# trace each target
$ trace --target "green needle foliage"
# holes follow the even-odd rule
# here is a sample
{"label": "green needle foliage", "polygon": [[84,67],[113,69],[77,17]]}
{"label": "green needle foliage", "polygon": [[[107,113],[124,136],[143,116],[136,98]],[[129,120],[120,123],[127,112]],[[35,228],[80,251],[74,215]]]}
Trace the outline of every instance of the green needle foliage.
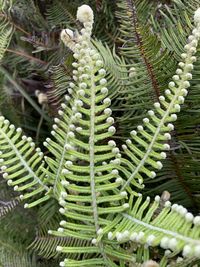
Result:
{"label": "green needle foliage", "polygon": [[[37,147],[31,138],[24,135],[21,128],[17,128],[1,115],[0,120],[0,141],[1,153],[0,164],[3,178],[7,180],[8,185],[14,187],[14,191],[20,192],[19,198],[26,201],[24,208],[31,208],[37,206],[42,206],[41,220],[43,224],[35,240],[31,245],[35,250],[39,249],[46,258],[56,256],[61,253],[62,260],[59,266],[144,266],[188,266],[197,262],[200,258],[200,216],[195,216],[181,205],[173,204],[169,201],[165,201],[157,195],[153,200],[141,194],[145,180],[155,179],[158,171],[162,169],[163,165],[161,161],[165,159],[170,148],[171,133],[174,129],[174,124],[187,95],[194,67],[195,57],[200,36],[200,8],[195,12],[193,29],[184,48],[177,70],[163,95],[160,95],[140,125],[130,133],[130,138],[126,140],[121,149],[113,139],[116,130],[112,113],[107,79],[113,75],[112,70],[108,74],[103,66],[113,66],[97,51],[103,49],[102,44],[93,42],[91,38],[94,16],[92,9],[86,4],[78,8],[76,17],[79,22],[80,31],[67,29],[61,31],[61,39],[64,43],[73,53],[73,80],[69,82],[61,77],[57,69],[58,76],[62,83],[68,83],[68,92],[58,112],[59,116],[55,118],[51,133],[52,138],[47,138],[43,145],[47,148],[45,154]],[[115,61],[127,67],[122,59],[116,57]],[[129,79],[135,71],[132,67],[129,71]],[[109,55],[111,50],[107,47],[105,52]],[[130,51],[130,46],[122,50]],[[135,57],[140,51],[136,51]],[[32,262],[26,263],[31,266]],[[156,60],[160,61],[159,56]]]}

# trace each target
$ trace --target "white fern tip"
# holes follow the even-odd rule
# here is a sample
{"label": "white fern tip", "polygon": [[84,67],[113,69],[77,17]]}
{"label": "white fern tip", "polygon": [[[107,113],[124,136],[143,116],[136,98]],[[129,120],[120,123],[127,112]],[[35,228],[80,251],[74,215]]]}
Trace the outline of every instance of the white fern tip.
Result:
{"label": "white fern tip", "polygon": [[89,22],[93,23],[94,19],[94,15],[92,9],[91,10],[90,6],[86,5],[83,5],[79,7],[77,11],[77,18],[80,22],[84,23]]}
{"label": "white fern tip", "polygon": [[60,37],[63,43],[73,51],[74,49],[75,43],[73,39],[74,38],[74,34],[72,30],[69,29],[65,29],[61,31]]}

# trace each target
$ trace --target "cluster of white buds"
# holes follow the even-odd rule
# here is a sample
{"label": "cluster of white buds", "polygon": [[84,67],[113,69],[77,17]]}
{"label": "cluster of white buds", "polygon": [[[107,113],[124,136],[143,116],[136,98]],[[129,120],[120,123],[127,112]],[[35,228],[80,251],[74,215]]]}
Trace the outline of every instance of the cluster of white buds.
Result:
{"label": "cluster of white buds", "polygon": [[[111,104],[111,100],[108,98],[103,98],[107,95],[108,91],[106,87],[107,81],[104,76],[106,75],[106,71],[102,68],[103,62],[99,53],[94,49],[90,43],[90,39],[93,22],[94,18],[92,9],[87,5],[83,5],[78,8],[77,14],[77,18],[84,26],[80,34],[76,34],[76,45],[74,42],[72,45],[72,40],[74,36],[73,32],[70,30],[63,30],[61,34],[61,38],[68,47],[73,46],[74,57],[77,61],[72,64],[75,69],[73,71],[73,78],[75,83],[70,82],[70,94],[75,93],[76,97],[74,101],[75,104],[72,107],[72,112],[76,113],[73,117],[73,123],[74,123],[82,118],[82,113],[81,108],[83,105],[83,103],[90,105],[87,99],[87,95],[90,95],[89,87],[91,86],[90,75],[91,77],[91,68],[101,76],[99,83],[96,88],[100,90],[103,96],[99,96],[99,101],[103,100],[104,114],[110,116],[112,111],[107,107]],[[111,125],[108,129],[109,136],[112,136],[115,132],[115,127]],[[76,127],[76,131],[80,134],[84,134],[84,130],[80,127]],[[107,118],[107,123],[112,124],[110,118]],[[62,110],[58,112],[62,117],[64,114]],[[55,136],[55,130],[51,133]],[[78,89],[76,94],[74,89]],[[101,85],[105,86],[102,89]],[[120,153],[114,153],[118,155]],[[78,118],[78,113],[80,115]],[[116,152],[115,150],[112,152]],[[71,130],[74,131],[74,129]]]}
{"label": "cluster of white buds", "polygon": [[[196,56],[192,56],[196,53],[196,50],[200,36],[200,22],[199,18],[200,10],[199,8],[195,13],[194,17],[194,21],[196,25],[196,27],[192,32],[192,36],[191,34],[188,38],[188,44],[186,44],[184,48],[186,52],[180,55],[185,62],[181,62],[179,63],[179,67],[176,71],[176,75],[173,76],[173,81],[169,83],[169,88],[165,92],[166,97],[171,100],[172,100],[174,94],[176,97],[177,103],[174,105],[178,105],[184,103],[184,98],[187,94],[187,89],[190,85],[189,81],[187,81],[192,79],[192,75],[191,72],[193,69],[193,64],[196,60]],[[179,106],[175,107],[178,113],[180,110]]]}
{"label": "cluster of white buds", "polygon": [[84,23],[88,23],[89,22],[93,24],[94,20],[94,17],[92,9],[87,5],[83,5],[79,7],[77,11],[77,18],[80,22]]}
{"label": "cluster of white buds", "polygon": [[[164,236],[159,242],[159,238],[152,234],[144,234],[146,233],[142,231],[136,232],[132,232],[130,231],[126,230],[123,232],[118,232],[114,233],[110,232],[108,234],[108,239],[111,240],[115,238],[116,238],[118,242],[123,242],[132,241],[136,243],[142,244],[148,247],[149,246],[154,246],[159,244],[160,242],[160,246],[164,249],[167,250],[166,253],[171,253],[171,251],[175,251],[179,249],[179,246],[181,242],[175,237],[170,236],[172,237]],[[188,244],[183,247],[183,257],[193,257],[200,258],[200,242],[199,244],[195,244],[196,241],[194,239],[194,244]]]}
{"label": "cluster of white buds", "polygon": [[74,51],[75,43],[75,35],[73,31],[69,29],[65,29],[61,31],[60,37],[64,44],[68,47],[73,51]]}
{"label": "cluster of white buds", "polygon": [[94,21],[94,17],[92,9],[87,5],[83,5],[79,7],[77,11],[77,19],[82,23],[83,23],[84,28],[81,30],[81,34],[74,32],[73,31],[69,29],[65,29],[61,31],[61,33],[60,37],[64,44],[68,47],[74,52],[75,52],[75,58],[78,58],[79,56],[76,52],[76,48],[80,48],[81,43],[82,44],[84,45],[83,41],[89,39],[91,35],[92,27]]}
{"label": "cluster of white buds", "polygon": [[189,245],[185,245],[183,249],[183,254],[182,252],[183,257],[191,257],[191,258],[193,257],[200,258],[200,245],[194,246]]}
{"label": "cluster of white buds", "polygon": [[136,76],[136,71],[135,67],[131,67],[129,70],[129,78],[132,78]]}

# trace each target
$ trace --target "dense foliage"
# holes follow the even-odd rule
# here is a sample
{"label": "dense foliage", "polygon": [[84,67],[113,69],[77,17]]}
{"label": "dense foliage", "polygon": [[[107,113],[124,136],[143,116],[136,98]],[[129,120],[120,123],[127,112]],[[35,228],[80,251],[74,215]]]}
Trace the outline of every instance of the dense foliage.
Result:
{"label": "dense foliage", "polygon": [[[195,0],[149,1],[151,0],[83,1],[91,6],[94,11],[95,21],[92,32],[93,39],[85,46],[93,49],[103,63],[103,71],[101,63],[93,70],[95,83],[99,83],[100,87],[93,88],[93,93],[87,91],[83,82],[81,90],[72,93],[72,81],[77,74],[77,62],[73,63],[73,42],[78,41],[78,33],[83,27],[81,21],[76,19],[76,12],[82,1],[64,1],[0,0],[1,11],[0,48],[0,76],[1,90],[0,105],[1,115],[9,119],[11,125],[1,117],[1,134],[13,140],[13,147],[23,146],[28,164],[21,166],[22,162],[18,154],[1,141],[1,150],[10,167],[5,169],[6,164],[1,161],[0,214],[0,265],[5,266],[38,266],[58,266],[66,255],[59,253],[63,250],[71,260],[66,266],[138,266],[151,259],[163,265],[179,266],[179,261],[182,266],[194,266],[198,250],[191,254],[186,245],[189,237],[198,239],[199,230],[195,228],[190,232],[192,215],[187,212],[187,223],[183,223],[181,215],[188,211],[177,205],[170,211],[170,201],[184,206],[197,216],[200,208],[199,196],[200,185],[199,180],[199,104],[200,54],[197,47],[197,60],[194,65],[189,93],[185,101],[174,97],[184,89],[182,85],[175,90],[175,85],[171,84],[170,90],[174,93],[173,97],[168,96],[168,101],[174,103],[165,119],[170,123],[176,120],[174,113],[179,112],[179,104],[184,104],[173,127],[164,128],[154,139],[155,143],[149,142],[155,150],[143,150],[147,146],[135,132],[150,141],[149,131],[154,133],[159,122],[154,120],[155,125],[149,124],[149,118],[145,118],[148,110],[151,121],[153,108],[158,114],[157,119],[161,120],[164,113],[157,102],[167,107],[168,103],[162,96],[173,76],[175,84],[178,76],[192,71],[177,63],[184,59],[182,54],[189,35],[194,27],[193,18],[194,11],[199,7],[199,1]],[[132,241],[140,241],[152,245],[155,236],[159,236],[159,244],[164,237],[158,227],[171,228],[170,217],[183,227],[177,231],[187,239],[177,237],[167,248],[174,252],[166,253],[161,249],[150,249],[146,246],[136,247],[135,243],[128,241],[130,232],[138,231],[137,227],[140,220],[144,222],[139,227],[141,237],[132,236]],[[101,121],[102,111],[107,109],[103,123],[95,126],[98,145],[93,156],[91,151],[92,143],[87,127],[92,125],[91,118],[83,108],[90,110],[94,95],[98,100],[98,121]],[[89,208],[90,198],[87,184],[88,174],[87,166],[90,162],[90,178],[92,177],[91,166],[107,166],[99,168],[95,186],[101,188],[101,193],[97,198],[91,189],[93,212]],[[77,109],[85,115],[75,124],[77,134],[74,140],[70,118]],[[19,175],[21,180],[29,168],[34,170],[29,178],[34,178],[31,184],[24,186],[24,180],[11,181],[10,176]],[[60,40],[60,31],[68,27],[74,31],[70,45],[67,36],[62,36],[70,50]],[[77,220],[70,211],[66,215],[63,222],[63,210],[60,206],[66,206],[61,196],[71,203],[71,209],[76,211]],[[94,222],[94,230],[90,224],[89,213],[95,213],[95,200],[102,213]],[[8,172],[8,184],[14,186],[15,191],[27,191],[22,195],[12,192],[3,177],[6,178]],[[76,148],[65,155],[61,157],[67,144]],[[126,182],[119,188],[121,180],[116,181],[118,173]],[[123,214],[124,220],[119,213],[129,207],[134,210]],[[24,199],[30,199],[25,207],[35,207],[24,211]],[[166,152],[156,153],[169,148],[167,158],[161,162]],[[148,159],[147,151],[153,153],[155,160]],[[181,249],[184,255],[193,257],[182,261]],[[33,155],[34,145],[32,139],[44,152],[39,147]],[[108,92],[104,88],[104,75],[107,81]],[[70,187],[66,184],[68,179],[75,181]],[[55,138],[44,140],[51,133]],[[167,240],[163,240],[161,247],[165,248]],[[110,103],[114,119],[110,118]],[[154,226],[149,233],[147,224]],[[16,132],[13,125],[22,127]],[[152,203],[147,195],[153,198],[158,195]],[[143,166],[145,156],[148,167]],[[132,140],[127,139],[132,130]],[[162,141],[167,141],[167,146],[163,147]],[[99,254],[112,256],[100,258]],[[79,91],[86,90],[86,97]],[[64,192],[67,185],[68,199]],[[122,144],[124,152],[118,151]],[[80,96],[84,104],[84,108],[79,100]],[[121,156],[121,167],[117,165]],[[87,81],[88,88],[93,86]],[[89,62],[94,65],[96,59]],[[99,231],[97,239],[94,233]],[[66,93],[73,96],[65,97]],[[63,130],[68,130],[68,136]],[[173,130],[170,136],[168,130]],[[33,137],[28,139],[25,135]]]}

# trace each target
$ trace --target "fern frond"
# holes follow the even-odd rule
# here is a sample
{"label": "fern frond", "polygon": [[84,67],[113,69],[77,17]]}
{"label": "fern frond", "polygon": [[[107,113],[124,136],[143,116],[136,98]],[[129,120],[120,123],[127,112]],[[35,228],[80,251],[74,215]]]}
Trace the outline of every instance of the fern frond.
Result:
{"label": "fern frond", "polygon": [[[199,185],[197,181],[199,180],[199,168],[198,159],[199,135],[198,130],[199,118],[198,114],[199,104],[198,86],[199,80],[199,53],[197,48],[197,61],[194,66],[193,75],[190,92],[185,102],[182,110],[175,124],[175,130],[172,134],[171,147],[169,155],[164,164],[164,168],[160,171],[158,173],[157,177],[152,182],[149,178],[147,181],[145,190],[150,194],[158,194],[162,191],[167,189],[171,194],[171,200],[193,210],[193,212],[197,212],[199,209]],[[160,26],[159,31],[162,37],[164,31],[168,39],[168,49],[176,50],[175,57],[180,60],[180,54],[183,50],[182,45],[186,39],[186,33],[192,28],[192,20],[191,13],[199,5],[198,1],[192,1],[189,3],[186,1],[181,1],[179,5],[172,4],[168,7],[163,5],[161,9],[162,11],[161,17],[156,21]],[[178,25],[178,27],[170,27],[171,24]],[[170,34],[172,30],[174,34]],[[175,42],[179,41],[179,45]],[[172,48],[175,44],[176,48]]]}
{"label": "fern frond", "polygon": [[[155,170],[162,169],[161,160],[168,156],[164,151],[170,149],[169,141],[171,137],[169,131],[174,129],[173,123],[176,119],[181,106],[184,102],[192,77],[193,63],[197,60],[194,56],[200,36],[200,8],[195,15],[195,23],[196,27],[193,31],[188,43],[185,47],[186,53],[181,55],[185,62],[179,62],[179,66],[165,93],[165,97],[157,93],[158,102],[154,104],[155,110],[149,110],[149,118],[144,118],[144,125],[138,125],[138,131],[131,131],[132,140],[127,140],[122,154],[112,138],[116,130],[113,125],[114,121],[110,107],[111,101],[108,95],[107,78],[112,81],[115,71],[107,73],[103,66],[103,60],[111,70],[116,61],[122,68],[122,72],[113,88],[120,86],[120,77],[128,88],[136,84],[129,75],[131,69],[135,74],[139,69],[139,77],[144,81],[142,70],[148,67],[148,62],[138,62],[135,58],[131,63],[131,46],[124,50],[125,62],[115,55],[111,56],[110,50],[106,49],[107,59],[99,54],[91,39],[93,20],[93,12],[89,6],[83,5],[77,10],[77,19],[84,25],[80,32],[66,29],[61,32],[61,39],[72,52],[75,59],[73,74],[73,82],[70,82],[67,96],[59,111],[51,132],[53,138],[47,138],[43,145],[47,148],[47,154],[44,158],[46,165],[43,161],[43,153],[35,145],[30,138],[21,135],[22,129],[17,129],[1,116],[0,119],[0,143],[2,152],[0,162],[3,176],[16,191],[22,191],[21,199],[31,198],[31,203],[24,206],[30,208],[48,199],[52,196],[61,206],[59,210],[60,214],[54,217],[54,207],[49,208],[50,202],[41,211],[45,223],[40,225],[38,233],[32,245],[34,249],[39,246],[39,251],[47,257],[54,257],[61,253],[65,253],[65,258],[59,266],[107,266],[111,267],[144,266],[150,259],[154,258],[152,247],[156,246],[161,253],[157,259],[161,267],[165,267],[182,253],[183,257],[195,260],[200,257],[200,216],[194,216],[181,206],[167,201],[162,208],[160,202],[160,197],[156,196],[154,202],[150,203],[150,197],[143,201],[144,197],[136,191],[144,188],[143,181],[145,177],[152,178],[156,176]],[[155,66],[160,66],[158,58],[165,57],[164,53],[155,58],[151,50],[146,49],[142,59],[152,59],[154,69],[147,68],[146,73],[150,79],[149,83],[156,89],[158,80],[163,86],[166,81],[162,79],[161,75],[155,76],[153,71],[158,72]],[[143,32],[144,43],[154,44],[155,38]],[[130,18],[134,20],[134,9],[131,5],[131,11],[125,19],[125,26],[129,25]],[[141,10],[148,2],[144,0],[140,3],[136,1]],[[138,29],[134,21],[134,30],[138,43],[142,40],[137,39]],[[142,44],[134,55],[144,53]],[[159,52],[161,45],[156,41],[154,50]],[[48,231],[51,236],[47,236],[47,228],[53,229]],[[65,79],[61,77],[61,83],[66,83]],[[56,230],[58,221],[60,221],[60,227]],[[144,85],[141,94],[146,90]],[[167,59],[170,55],[166,51]],[[128,0],[124,3],[133,3]],[[162,248],[167,250],[164,254]],[[111,94],[115,94],[114,89]]]}
{"label": "fern frond", "polygon": [[[170,70],[174,71],[173,63],[174,63],[172,56],[167,50],[161,50],[161,44],[157,36],[153,35],[151,32],[148,24],[145,24],[139,21],[138,16],[138,4],[140,7],[139,1],[126,0],[126,1],[118,1],[119,10],[116,15],[119,17],[121,34],[120,38],[122,42],[122,46],[120,50],[125,59],[128,64],[132,64],[136,70],[136,74],[135,76],[142,86],[140,86],[140,90],[145,91],[151,94],[153,93],[153,98],[157,100],[166,85],[166,80],[171,74]],[[147,5],[147,1],[142,1],[146,2]]]}
{"label": "fern frond", "polygon": [[52,74],[50,76],[51,81],[52,85],[52,89],[47,92],[49,101],[51,103],[57,107],[61,106],[60,105],[60,103],[66,93],[66,88],[67,88],[69,83],[71,80],[71,78],[68,71],[64,65],[60,65],[58,66],[53,66],[51,69]]}
{"label": "fern frond", "polygon": [[63,27],[71,27],[72,25],[76,25],[75,12],[73,6],[68,3],[67,4],[61,1],[59,1],[55,0],[48,8],[46,14],[48,22],[52,27],[60,26]]}
{"label": "fern frond", "polygon": [[[58,258],[56,257],[60,256],[60,252],[56,251],[57,247],[68,247],[66,246],[75,247],[80,247],[84,248],[86,245],[86,247],[90,245],[90,241],[86,240],[82,240],[78,238],[68,237],[59,237],[46,235],[38,234],[35,239],[29,247],[29,249],[31,249],[35,251],[40,255],[47,259],[54,258]],[[72,254],[68,253],[67,257],[74,259],[73,258],[77,257],[78,258],[82,256],[81,252],[79,256]]]}
{"label": "fern frond", "polygon": [[110,239],[117,238],[117,241],[121,243],[126,242],[130,240],[140,244],[146,244],[149,246],[160,246],[165,249],[170,249],[175,255],[183,251],[183,257],[193,257],[200,258],[200,216],[195,217],[180,205],[175,204],[171,206],[171,202],[167,201],[163,210],[155,217],[153,216],[159,205],[160,197],[156,196],[154,201],[151,205],[149,196],[142,204],[142,194],[135,201],[131,198],[129,203],[131,208],[128,212],[122,214],[123,218],[120,224],[118,224],[114,232],[110,232],[109,235]]}
{"label": "fern frond", "polygon": [[[49,190],[48,186],[45,185],[45,175],[42,171],[42,167],[45,163],[41,163],[42,157],[43,159],[43,154],[39,148],[35,148],[35,145],[30,137],[22,136],[22,129],[20,128],[15,129],[15,126],[11,124],[2,115],[0,118],[0,134],[1,156],[0,164],[2,173],[4,178],[8,181],[8,186],[14,186],[14,190],[23,193],[23,195],[20,195],[20,199],[27,199],[41,193],[47,193]],[[25,204],[25,207],[31,207],[49,199],[49,195],[46,195],[41,198],[30,204]]]}
{"label": "fern frond", "polygon": [[[135,262],[135,256],[130,257],[125,251],[116,250],[116,255],[111,246],[105,244],[109,241],[101,239],[101,235],[109,231],[112,227],[116,227],[115,233],[108,233],[108,239],[112,239],[121,228],[126,230],[129,224],[130,229],[134,229],[135,225],[144,230],[143,236],[150,231],[160,238],[158,244],[164,239],[162,243],[174,234],[177,239],[172,241],[173,245],[178,243],[177,253],[183,250],[183,256],[189,256],[190,252],[197,257],[199,250],[199,230],[194,229],[198,236],[192,237],[188,231],[192,229],[193,220],[198,229],[199,217],[193,218],[192,214],[187,213],[185,220],[179,215],[166,212],[170,205],[167,201],[166,208],[156,217],[160,226],[160,217],[170,222],[175,216],[183,227],[176,233],[169,230],[170,226],[166,229],[153,224],[149,226],[154,212],[158,207],[155,202],[143,218],[142,214],[149,204],[149,197],[143,205],[139,206],[141,200],[135,202],[133,212],[138,209],[138,215],[141,220],[133,218],[130,214],[122,211],[132,205],[134,191],[130,190],[130,184],[142,188],[143,174],[153,178],[156,173],[150,170],[149,166],[158,169],[162,168],[162,164],[159,160],[166,157],[166,153],[161,151],[169,149],[169,145],[162,142],[170,139],[169,130],[173,128],[171,122],[176,120],[175,112],[180,112],[180,104],[184,102],[184,98],[187,94],[187,89],[191,84],[187,81],[192,78],[190,73],[193,68],[193,63],[196,59],[193,55],[196,51],[197,44],[199,37],[199,25],[198,21],[189,42],[185,47],[187,53],[182,55],[185,63],[181,62],[177,74],[173,78],[174,82],[169,83],[170,89],[165,90],[168,101],[162,96],[158,97],[161,103],[155,103],[156,115],[153,111],[149,112],[152,122],[146,117],[144,121],[147,132],[142,126],[138,126],[139,134],[133,131],[134,141],[139,144],[139,149],[128,139],[127,146],[123,146],[125,152],[131,161],[121,157],[118,147],[113,148],[111,154],[109,146],[115,146],[115,141],[109,141],[108,146],[96,145],[101,140],[111,137],[115,129],[103,121],[111,114],[108,108],[111,99],[104,98],[103,91],[108,92],[103,87],[106,83],[106,79],[99,76],[105,75],[105,70],[101,69],[103,63],[99,55],[89,47],[88,37],[91,32],[91,26],[84,21],[85,29],[81,31],[82,35],[78,36],[75,43],[73,37],[73,32],[67,29],[61,33],[62,40],[72,49],[77,60],[73,65],[77,70],[73,71],[75,83],[71,84],[71,97],[67,96],[68,105],[62,104],[63,111],[60,112],[61,118],[54,127],[53,134],[56,138],[57,142],[50,140],[45,144],[56,157],[62,152],[62,165],[57,161],[50,159],[46,159],[52,172],[58,169],[61,171],[55,181],[58,197],[60,196],[61,213],[65,216],[66,221],[61,221],[61,227],[56,231],[49,231],[50,234],[61,236],[70,236],[89,241],[97,247],[89,246],[84,248],[78,247],[64,247],[58,246],[57,250],[68,254],[72,253],[76,254],[80,249],[83,255],[87,252],[93,255],[91,259],[80,261],[68,259],[61,263],[61,266],[105,265],[114,266],[116,265],[107,255],[111,255],[131,262]],[[123,163],[117,167],[128,180],[122,185],[120,195],[117,185],[111,181],[120,174],[112,166],[114,162]],[[119,214],[112,223],[101,222],[103,214],[111,214],[121,213],[124,218],[119,224],[120,216]],[[130,203],[126,203],[121,206],[127,195],[126,189],[131,194]],[[119,243],[125,236],[119,232],[117,239]],[[57,143],[65,143],[66,153]],[[87,10],[89,21],[93,19],[91,11]],[[178,207],[178,212],[185,213],[186,209]],[[106,160],[111,161],[105,164],[101,165]],[[94,175],[100,171],[100,177]],[[68,128],[68,135],[63,131]],[[121,177],[114,182],[122,181]],[[139,150],[143,146],[146,151]],[[93,218],[87,216],[93,213]],[[195,253],[192,249],[195,244]],[[95,195],[98,190],[100,195]],[[94,254],[102,256],[95,257]],[[103,104],[99,103],[104,99]],[[105,134],[105,129],[109,130]],[[141,158],[137,158],[134,153]],[[112,207],[110,202],[112,198]],[[116,159],[112,160],[115,155]],[[147,164],[148,168],[143,165]],[[63,138],[67,136],[67,140]]]}
{"label": "fern frond", "polygon": [[14,251],[10,250],[10,252],[7,246],[4,250],[1,246],[1,242],[0,244],[0,263],[2,267],[6,266],[13,267],[19,266],[24,267],[38,267],[38,265],[36,262],[36,257],[33,256],[32,259],[26,252],[22,251]]}
{"label": "fern frond", "polygon": [[172,138],[169,132],[174,129],[172,122],[176,121],[177,117],[175,113],[180,112],[180,105],[184,103],[185,96],[188,94],[187,88],[189,88],[190,84],[188,80],[192,79],[191,71],[194,69],[193,64],[197,59],[192,55],[196,53],[196,49],[199,38],[199,24],[196,22],[196,27],[193,31],[193,33],[189,38],[189,42],[185,47],[186,53],[182,53],[182,57],[185,62],[180,62],[176,73],[173,77],[173,81],[169,83],[169,88],[165,92],[165,97],[160,95],[159,102],[154,103],[155,111],[151,110],[148,112],[149,118],[143,118],[144,126],[140,125],[137,128],[139,132],[133,131],[131,132],[133,141],[127,139],[127,147],[125,144],[123,148],[127,156],[132,160],[133,164],[126,164],[125,160],[124,165],[128,165],[132,172],[126,174],[127,180],[125,184],[123,185],[122,190],[126,189],[130,185],[133,178],[136,177],[142,181],[142,174],[146,175],[150,178],[154,178],[156,175],[154,171],[150,171],[150,168],[146,168],[145,165],[151,166],[156,169],[161,169],[163,164],[159,161],[166,157],[166,153],[161,151],[168,151],[170,148],[169,144],[162,144]]}
{"label": "fern frond", "polygon": [[[160,40],[163,48],[169,51],[175,51],[174,57],[178,60],[180,59],[180,55],[183,51],[183,47],[186,41],[186,39],[192,28],[192,23],[191,19],[194,12],[199,6],[199,2],[195,0],[190,3],[187,1],[175,1],[170,5],[162,5],[157,11],[157,16],[151,16],[151,22],[153,30],[159,34]],[[176,24],[179,27],[175,27]]]}
{"label": "fern frond", "polygon": [[6,215],[6,214],[10,212],[19,204],[19,200],[15,199],[12,200],[7,202],[1,201],[0,202],[0,219]]}
{"label": "fern frond", "polygon": [[[123,57],[127,66],[128,76],[124,83],[125,85],[119,97],[122,100],[120,104],[119,115],[117,119],[119,126],[121,135],[125,135],[126,133],[124,129],[131,127],[141,121],[142,117],[147,106],[152,104],[156,99],[158,101],[159,97],[167,86],[168,81],[175,69],[175,60],[172,51],[162,47],[158,36],[153,33],[147,20],[148,16],[148,9],[151,9],[151,5],[156,5],[147,1],[137,1],[127,0],[125,1],[118,1],[118,6],[117,17],[119,18],[120,26],[120,40],[122,43],[120,49],[120,53]],[[115,109],[119,108],[117,104]]]}
{"label": "fern frond", "polygon": [[13,26],[9,21],[6,12],[9,12],[12,6],[12,1],[7,1],[1,0],[0,3],[0,41],[0,61],[1,61],[12,38],[13,32]]}
{"label": "fern frond", "polygon": [[120,97],[120,93],[124,93],[124,89],[127,85],[128,88],[127,82],[129,73],[126,67],[126,64],[123,58],[121,58],[116,54],[115,49],[114,47],[112,52],[108,46],[104,46],[102,42],[100,41],[96,41],[95,39],[94,44],[95,46],[98,50],[101,55],[102,58],[104,63],[104,68],[105,68],[107,72],[107,76],[106,77],[108,81],[109,95],[109,97],[113,98],[117,96]]}
{"label": "fern frond", "polygon": [[[119,194],[119,189],[121,179],[118,179],[118,171],[115,169],[120,157],[119,150],[113,140],[109,141],[107,145],[102,145],[100,141],[110,138],[115,132],[111,115],[110,104],[110,99],[106,97],[108,90],[106,87],[107,82],[105,78],[106,72],[102,67],[103,62],[98,52],[93,47],[90,41],[91,28],[93,20],[89,19],[86,23],[84,20],[84,27],[81,31],[82,34],[78,36],[77,43],[73,47],[73,40],[69,39],[68,30],[62,32],[61,37],[70,48],[74,50],[74,55],[76,62],[72,64],[76,69],[73,78],[75,82],[70,84],[71,88],[68,92],[72,94],[66,97],[68,104],[62,104],[63,111],[60,112],[61,117],[56,119],[57,125],[53,126],[54,130],[52,134],[55,136],[56,141],[48,139],[48,143],[45,144],[51,153],[55,156],[54,160],[49,157],[46,160],[52,173],[48,173],[49,177],[54,177],[54,193],[60,201],[60,205],[64,207],[59,210],[67,220],[60,223],[64,227],[57,230],[49,232],[55,235],[72,237],[90,241],[90,246],[81,249],[81,253],[99,254],[103,256],[96,259],[88,259],[88,265],[96,261],[104,265],[110,261],[107,257],[104,251],[104,246],[101,241],[102,229],[109,221],[104,219],[104,215],[113,217],[114,213],[124,211],[127,207],[127,203],[119,202],[127,196],[123,194]],[[67,253],[77,253],[80,247],[58,247],[58,250]],[[77,261],[75,266],[82,266],[83,262],[81,263]],[[97,248],[91,245],[98,243]],[[74,263],[69,261],[68,265]]]}

